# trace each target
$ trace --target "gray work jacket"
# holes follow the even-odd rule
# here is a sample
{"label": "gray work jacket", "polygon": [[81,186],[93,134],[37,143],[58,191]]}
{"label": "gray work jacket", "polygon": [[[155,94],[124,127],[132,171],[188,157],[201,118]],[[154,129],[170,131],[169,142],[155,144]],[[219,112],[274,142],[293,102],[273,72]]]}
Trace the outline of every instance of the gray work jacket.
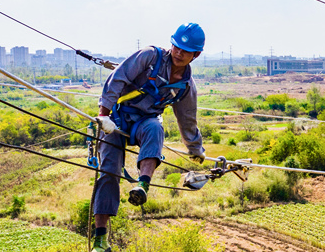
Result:
{"label": "gray work jacket", "polygon": [[[106,82],[103,89],[102,95],[99,100],[99,105],[111,110],[113,106],[121,96],[138,89],[145,83],[150,75],[152,68],[156,63],[158,55],[157,50],[153,47],[148,47],[135,53],[124,61],[111,73]],[[191,75],[191,67],[188,65],[183,76],[183,81],[187,83],[187,88],[180,101],[176,102],[172,105],[175,116],[176,116],[180,132],[184,143],[188,149],[190,154],[199,155],[205,151],[202,145],[202,138],[197,126],[196,114],[197,112],[197,92],[194,80]],[[134,107],[140,109],[147,114],[162,114],[165,107],[157,107],[153,106],[155,100],[151,95],[147,95],[139,101],[136,98],[126,102],[126,106]],[[170,50],[162,49],[162,61],[160,66],[156,83],[158,87],[168,82],[170,77],[172,64]],[[159,94],[170,97],[171,93],[170,88],[160,88]],[[131,120],[136,120],[139,118],[135,118],[131,115]],[[177,92],[179,90],[173,89]]]}

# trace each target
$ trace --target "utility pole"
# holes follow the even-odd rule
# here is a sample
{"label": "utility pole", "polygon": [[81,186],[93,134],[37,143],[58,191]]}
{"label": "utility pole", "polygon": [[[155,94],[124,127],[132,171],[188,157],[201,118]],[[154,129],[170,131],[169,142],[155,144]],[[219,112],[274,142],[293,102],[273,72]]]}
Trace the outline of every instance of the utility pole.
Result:
{"label": "utility pole", "polygon": [[34,85],[36,85],[35,71],[35,66],[33,69],[33,77]]}
{"label": "utility pole", "polygon": [[102,67],[98,68],[100,69],[100,85],[103,86],[102,81]]}
{"label": "utility pole", "polygon": [[138,38],[137,43],[138,50],[140,50],[140,40]]}
{"label": "utility pole", "polygon": [[224,55],[223,57],[224,53],[222,50],[222,66],[224,66]]}
{"label": "utility pole", "polygon": [[232,73],[233,72],[232,57],[232,47],[230,44],[230,59],[229,72]]}
{"label": "utility pole", "polygon": [[272,45],[270,51],[271,59],[273,57],[273,53],[274,51],[272,47]]}
{"label": "utility pole", "polygon": [[77,55],[75,55],[75,64],[76,78],[76,82],[78,82],[78,77],[77,64]]}

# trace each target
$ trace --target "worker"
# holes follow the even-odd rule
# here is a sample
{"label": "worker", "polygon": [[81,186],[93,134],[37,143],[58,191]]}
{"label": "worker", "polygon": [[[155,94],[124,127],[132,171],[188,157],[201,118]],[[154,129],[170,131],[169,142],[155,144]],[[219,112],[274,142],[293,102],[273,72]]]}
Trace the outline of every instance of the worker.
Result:
{"label": "worker", "polygon": [[[136,206],[144,204],[147,200],[147,195],[151,178],[155,170],[160,164],[164,138],[164,131],[159,117],[167,105],[171,105],[176,116],[183,142],[186,146],[192,159],[197,162],[202,163],[205,158],[204,149],[202,145],[202,137],[198,129],[196,116],[197,108],[197,93],[195,84],[191,74],[190,62],[197,58],[203,50],[205,39],[205,35],[201,27],[195,23],[187,23],[181,25],[171,37],[171,50],[150,46],[135,53],[120,64],[109,76],[104,86],[102,94],[99,100],[99,114],[98,119],[102,125],[101,139],[124,148],[126,144],[139,146],[140,148],[137,164],[140,173],[138,185],[129,192],[129,202]],[[96,228],[94,245],[92,252],[103,252],[111,251],[107,238],[107,222],[111,216],[117,216],[120,200],[119,178],[102,173],[97,183],[94,205],[95,224]],[[100,141],[99,146],[99,152],[101,163],[101,169],[119,175],[124,165],[125,151]],[[131,135],[129,139],[115,132],[116,127]]]}

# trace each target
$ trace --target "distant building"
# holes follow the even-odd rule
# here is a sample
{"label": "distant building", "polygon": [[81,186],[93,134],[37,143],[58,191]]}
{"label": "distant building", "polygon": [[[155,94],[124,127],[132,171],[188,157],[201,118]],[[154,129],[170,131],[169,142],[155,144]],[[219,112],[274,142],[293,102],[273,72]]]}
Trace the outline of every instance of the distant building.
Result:
{"label": "distant building", "polygon": [[46,50],[36,50],[36,55],[39,56],[46,56]]}
{"label": "distant building", "polygon": [[22,47],[15,46],[17,47],[15,47],[11,49],[11,53],[13,56],[14,66],[26,66],[30,65],[30,60],[29,49],[30,48],[21,46]]}
{"label": "distant building", "polygon": [[32,55],[31,58],[31,65],[37,67],[44,67],[46,63],[46,56],[40,55]]}
{"label": "distant building", "polygon": [[268,59],[267,62],[267,74],[270,75],[282,74],[288,72],[303,72],[316,74],[317,73],[325,72],[325,61],[324,59],[312,60],[293,60],[273,59]]}
{"label": "distant building", "polygon": [[6,65],[6,52],[5,47],[0,47],[0,67],[5,67]]}
{"label": "distant building", "polygon": [[64,50],[60,48],[55,48],[54,51],[54,59],[55,63],[60,65],[63,61],[63,52]]}

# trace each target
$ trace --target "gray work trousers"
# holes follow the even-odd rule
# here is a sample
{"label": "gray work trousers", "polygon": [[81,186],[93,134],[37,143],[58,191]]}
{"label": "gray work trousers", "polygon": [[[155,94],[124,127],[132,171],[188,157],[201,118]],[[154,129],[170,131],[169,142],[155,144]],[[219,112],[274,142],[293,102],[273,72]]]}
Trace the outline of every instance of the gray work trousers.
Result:
{"label": "gray work trousers", "polygon": [[[161,154],[163,146],[164,136],[164,131],[161,124],[157,118],[148,118],[139,125],[136,134],[136,139],[139,145],[140,150],[137,162],[138,167],[141,160],[148,158],[157,158],[157,166],[160,164]],[[120,187],[119,189],[120,178],[111,176],[101,173],[100,177],[97,182],[97,188],[94,203],[94,214],[107,214],[111,216],[116,216],[119,207],[120,199]],[[99,151],[101,162],[101,169],[114,174],[121,175],[121,170],[124,163],[124,151],[100,141],[99,146]],[[119,146],[123,147],[123,140],[121,135],[117,133],[105,134],[101,131],[101,139]]]}

